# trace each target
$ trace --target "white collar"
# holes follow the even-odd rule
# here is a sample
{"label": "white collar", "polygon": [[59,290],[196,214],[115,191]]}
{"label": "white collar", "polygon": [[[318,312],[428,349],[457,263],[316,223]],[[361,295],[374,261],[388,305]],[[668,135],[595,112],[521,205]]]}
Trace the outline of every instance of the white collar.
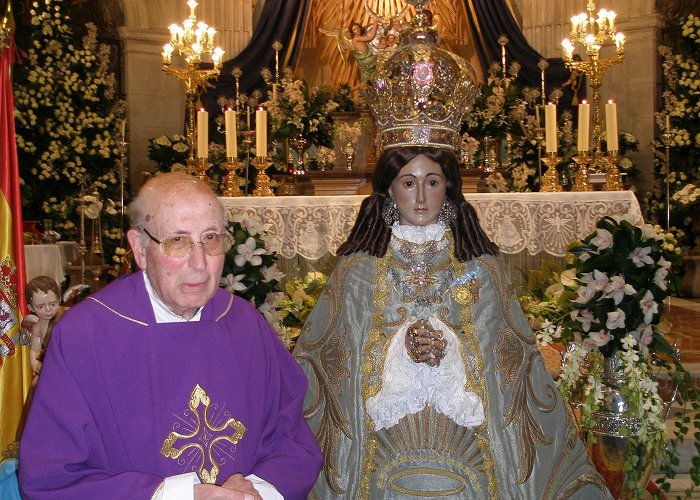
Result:
{"label": "white collar", "polygon": [[425,226],[401,225],[397,222],[392,227],[392,235],[396,238],[417,244],[422,244],[428,241],[440,241],[447,229],[445,225],[439,222]]}
{"label": "white collar", "polygon": [[155,318],[157,323],[185,322],[198,321],[201,319],[201,312],[203,307],[199,308],[191,319],[187,319],[171,311],[162,301],[157,295],[151,284],[146,272],[144,270],[143,275],[146,288],[154,313]]}

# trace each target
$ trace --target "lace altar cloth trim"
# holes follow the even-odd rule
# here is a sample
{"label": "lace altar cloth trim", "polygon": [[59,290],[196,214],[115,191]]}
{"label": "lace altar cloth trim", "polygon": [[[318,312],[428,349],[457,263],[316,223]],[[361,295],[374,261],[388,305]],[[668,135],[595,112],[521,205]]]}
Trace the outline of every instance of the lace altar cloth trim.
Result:
{"label": "lace altar cloth trim", "polygon": [[[491,239],[498,244],[503,254],[516,254],[524,252],[534,255],[543,253],[562,258],[569,243],[590,233],[597,220],[606,215],[629,214],[637,224],[644,221],[635,194],[629,191],[601,192],[582,193],[467,193],[466,198],[476,209],[483,227]],[[315,260],[328,253],[335,255],[336,250],[347,237],[353,225],[364,195],[351,196],[309,196],[220,198],[229,216],[244,213],[256,216],[263,221],[273,250],[280,256],[289,259],[299,256],[306,259]]]}

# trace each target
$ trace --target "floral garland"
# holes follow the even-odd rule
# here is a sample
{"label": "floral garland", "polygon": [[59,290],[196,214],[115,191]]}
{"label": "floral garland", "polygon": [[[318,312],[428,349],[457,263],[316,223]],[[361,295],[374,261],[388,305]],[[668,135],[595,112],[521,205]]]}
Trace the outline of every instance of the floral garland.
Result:
{"label": "floral garland", "polygon": [[[541,344],[558,343],[570,346],[564,355],[561,375],[557,383],[565,400],[573,402],[581,408],[580,425],[591,441],[595,421],[594,414],[601,409],[604,394],[603,365],[605,359],[612,360],[622,369],[616,375],[625,381],[620,390],[628,402],[627,415],[635,424],[623,429],[630,437],[630,451],[643,447],[650,463],[655,463],[659,454],[669,458],[664,446],[666,405],[659,395],[656,373],[659,365],[665,367],[673,380],[678,383],[683,401],[697,401],[697,395],[675,349],[664,336],[670,327],[663,318],[665,298],[676,291],[681,273],[680,250],[673,235],[649,224],[638,226],[625,216],[603,217],[597,224],[595,232],[569,246],[570,260],[565,271],[551,263],[529,275],[529,290],[520,296],[521,304]],[[646,486],[639,483],[640,474],[639,455],[631,452],[624,466],[629,486],[639,493]]]}

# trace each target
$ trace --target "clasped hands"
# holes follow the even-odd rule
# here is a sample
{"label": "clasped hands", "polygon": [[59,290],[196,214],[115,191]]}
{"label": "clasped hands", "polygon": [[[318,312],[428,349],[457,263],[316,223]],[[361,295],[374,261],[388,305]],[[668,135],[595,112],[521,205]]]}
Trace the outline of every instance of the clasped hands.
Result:
{"label": "clasped hands", "polygon": [[447,343],[442,331],[434,329],[427,320],[421,319],[409,326],[406,332],[405,339],[405,345],[410,358],[416,363],[426,363],[432,367],[438,367],[445,354]]}
{"label": "clasped hands", "polygon": [[240,474],[235,474],[231,476],[220,486],[212,484],[199,484],[194,486],[194,496],[195,500],[202,500],[206,499],[217,500],[262,500],[261,496],[255,488],[250,480],[246,479]]}

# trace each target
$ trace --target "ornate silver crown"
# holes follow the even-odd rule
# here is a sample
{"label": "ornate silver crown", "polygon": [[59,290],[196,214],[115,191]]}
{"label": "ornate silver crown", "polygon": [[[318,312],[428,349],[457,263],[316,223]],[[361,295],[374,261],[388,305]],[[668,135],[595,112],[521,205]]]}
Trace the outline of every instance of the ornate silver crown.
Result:
{"label": "ornate silver crown", "polygon": [[401,35],[401,43],[393,52],[382,54],[378,59],[375,77],[366,91],[368,104],[377,124],[379,145],[382,150],[392,147],[409,146],[432,146],[459,150],[461,142],[460,130],[463,116],[470,110],[477,95],[476,74],[472,66],[462,57],[437,47],[437,32],[432,26],[432,15],[422,7],[426,0],[417,0],[417,12],[409,29]]}

